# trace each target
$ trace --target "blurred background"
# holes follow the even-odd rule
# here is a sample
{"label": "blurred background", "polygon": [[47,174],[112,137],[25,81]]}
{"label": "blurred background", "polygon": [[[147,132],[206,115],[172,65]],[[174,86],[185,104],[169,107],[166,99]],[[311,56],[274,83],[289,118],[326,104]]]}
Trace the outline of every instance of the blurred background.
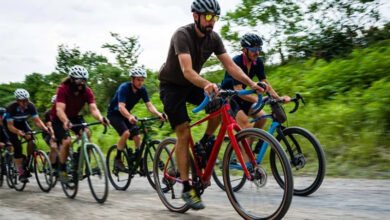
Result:
{"label": "blurred background", "polygon": [[[263,51],[260,55],[265,62],[268,81],[280,95],[294,96],[298,92],[302,94],[307,104],[293,114],[288,114],[286,125],[303,127],[315,134],[323,146],[327,160],[327,175],[334,177],[365,178],[390,178],[390,170],[390,2],[376,0],[315,0],[307,1],[277,0],[240,0],[228,1],[220,0],[222,16],[215,29],[222,37],[231,57],[240,53],[239,38],[247,32],[254,32],[262,36],[264,43]],[[158,92],[158,69],[166,59],[170,37],[177,28],[191,22],[190,1],[171,0],[162,2],[151,0],[134,3],[127,1],[108,2],[104,1],[68,1],[61,3],[36,0],[3,3],[0,12],[0,77],[0,107],[14,101],[13,92],[16,88],[27,88],[41,116],[51,105],[50,100],[70,67],[77,64],[86,67],[91,75],[87,85],[94,91],[98,107],[105,114],[108,104],[119,85],[129,80],[128,70],[134,66],[143,66],[148,69],[148,77],[145,81],[151,100],[159,111],[163,111]],[[214,56],[205,65],[201,74],[212,82],[220,83],[225,73]],[[114,129],[110,129],[106,136],[93,135],[93,139],[105,151],[117,141],[118,137]],[[174,135],[169,124],[160,129],[153,128],[153,138],[160,139]],[[150,116],[143,103],[139,103],[132,112],[139,117]],[[197,140],[203,135],[204,127],[197,127],[193,133]],[[191,116],[194,121],[203,117],[204,112]],[[92,131],[100,133],[102,128],[94,126]],[[39,140],[40,147],[46,148],[44,141]],[[285,105],[286,111],[294,106]],[[93,121],[92,117],[86,116],[86,120]]]}

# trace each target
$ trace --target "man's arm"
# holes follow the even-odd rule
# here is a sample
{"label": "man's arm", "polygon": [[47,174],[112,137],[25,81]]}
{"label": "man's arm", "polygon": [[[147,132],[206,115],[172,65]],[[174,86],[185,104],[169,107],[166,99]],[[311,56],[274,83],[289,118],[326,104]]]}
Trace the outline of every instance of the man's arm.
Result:
{"label": "man's arm", "polygon": [[44,124],[41,119],[37,116],[32,118],[34,119],[33,120],[36,126],[43,130],[47,133],[51,134],[51,132]]}
{"label": "man's arm", "polygon": [[155,115],[159,117],[160,117],[160,119],[165,121],[165,119],[162,114],[158,111],[157,110],[154,105],[150,102],[145,103],[146,106],[149,111],[150,112]]}
{"label": "man's arm", "polygon": [[126,108],[126,104],[123,102],[119,102],[118,104],[118,108],[123,117],[127,118],[131,124],[133,124],[137,122],[136,118],[131,114],[130,113]]}
{"label": "man's arm", "polygon": [[185,78],[189,81],[196,86],[201,88],[204,89],[207,94],[210,95],[213,91],[218,92],[218,88],[217,85],[210,82],[202,77],[192,68],[192,63],[191,56],[192,55],[183,53],[184,54],[179,54],[178,57],[182,72],[183,72]]}
{"label": "man's arm", "polygon": [[[238,96],[244,100],[245,100],[249,102],[255,103],[259,101],[258,100],[255,96],[251,95],[245,95],[241,96]],[[234,90],[243,90],[243,88],[242,84],[238,84],[233,86]]]}
{"label": "man's arm", "polygon": [[15,134],[17,134],[19,136],[23,136],[25,135],[24,132],[18,129],[14,126],[14,122],[13,120],[9,120],[8,122],[7,120],[7,126],[8,130]]}

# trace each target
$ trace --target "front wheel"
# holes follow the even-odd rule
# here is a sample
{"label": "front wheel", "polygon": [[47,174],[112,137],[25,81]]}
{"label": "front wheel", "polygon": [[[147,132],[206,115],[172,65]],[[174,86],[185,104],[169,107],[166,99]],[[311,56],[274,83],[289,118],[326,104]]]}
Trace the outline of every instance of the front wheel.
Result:
{"label": "front wheel", "polygon": [[13,179],[16,174],[15,175],[16,170],[14,166],[13,159],[13,155],[6,155],[6,157],[4,158],[6,173],[6,181],[9,188],[14,188]]}
{"label": "front wheel", "polygon": [[34,158],[34,169],[35,175],[38,185],[43,192],[49,192],[51,189],[53,182],[53,173],[50,161],[46,153],[42,151],[37,151]]}
{"label": "front wheel", "polygon": [[[11,179],[13,187],[16,191],[23,191],[26,185],[26,182],[23,182],[19,181],[19,173],[16,167],[16,164],[12,161],[11,160],[12,166],[10,167]],[[25,172],[27,172],[26,168],[25,167]]]}
{"label": "front wheel", "polygon": [[[294,195],[305,196],[312,194],[319,188],[323,181],[326,171],[326,159],[321,145],[314,135],[305,129],[298,127],[291,127],[283,129],[283,136],[278,134],[277,139],[286,151],[289,156],[294,178]],[[285,184],[277,167],[273,165],[273,169],[277,182],[281,185]],[[276,156],[271,152],[271,159]]]}
{"label": "front wheel", "polygon": [[[106,200],[108,195],[108,186],[107,167],[105,163],[103,155],[101,151],[97,146],[93,144],[89,144],[87,147],[87,154],[84,156],[88,157],[86,161],[86,174],[88,177],[88,181],[91,192],[96,201],[103,204]],[[89,161],[89,167],[87,162],[87,161]]]}
{"label": "front wheel", "polygon": [[[130,163],[126,148],[121,152],[120,151],[119,159],[116,159],[119,152],[117,148],[117,145],[112,145],[114,146],[111,146],[107,153],[106,160],[107,167],[109,180],[116,190],[126,190],[129,186],[131,182],[132,177],[131,172],[131,163]],[[116,161],[120,161],[123,165],[123,167],[119,167]]]}
{"label": "front wheel", "polygon": [[[286,155],[280,145],[275,138],[263,130],[250,128],[242,130],[236,134],[237,143],[241,150],[245,146],[249,147],[249,143],[256,143],[259,141],[265,141],[271,149],[270,150],[275,152],[275,163],[278,167],[285,184],[282,187],[272,178],[270,161],[265,159],[261,163],[254,166],[250,163],[242,164],[237,160],[232,162],[238,153],[241,154],[241,152],[236,152],[230,142],[225,152],[223,160],[223,172],[224,184],[226,188],[227,195],[232,205],[239,214],[246,219],[281,219],[287,212],[291,203],[293,192],[293,179],[291,169]],[[246,182],[239,191],[235,191],[234,187],[235,183],[231,181],[242,177],[244,173],[243,168],[243,164],[248,170],[251,178],[246,180]],[[244,160],[247,157],[244,154]]]}
{"label": "front wheel", "polygon": [[156,151],[153,164],[154,183],[155,183],[157,194],[158,192],[159,197],[163,203],[170,211],[182,213],[186,212],[190,207],[185,203],[181,197],[181,194],[183,189],[183,185],[180,181],[180,174],[175,160],[176,156],[175,146],[176,142],[176,138],[167,138],[160,143]]}
{"label": "front wheel", "polygon": [[144,172],[151,186],[155,189],[155,186],[153,172],[153,163],[155,155],[155,153],[160,142],[159,140],[152,140],[148,146],[147,147],[143,158],[143,162]]}
{"label": "front wheel", "polygon": [[[77,195],[78,189],[78,184],[77,165],[77,160],[74,155],[78,153],[71,152],[69,156],[66,161],[66,169],[68,180],[66,181],[61,180],[61,186],[64,192],[67,197],[72,199]],[[60,173],[57,175],[61,175]]]}

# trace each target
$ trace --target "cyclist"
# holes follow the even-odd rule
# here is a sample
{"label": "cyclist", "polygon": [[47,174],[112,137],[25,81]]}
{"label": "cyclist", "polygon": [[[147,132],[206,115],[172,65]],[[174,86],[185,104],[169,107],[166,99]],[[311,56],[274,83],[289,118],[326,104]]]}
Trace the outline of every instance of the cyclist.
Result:
{"label": "cyclist", "polygon": [[135,152],[138,152],[142,141],[136,124],[137,120],[130,112],[133,107],[138,103],[141,98],[144,102],[149,112],[161,118],[161,120],[165,121],[165,119],[161,113],[157,111],[153,104],[150,102],[146,88],[143,85],[144,81],[147,76],[146,70],[137,67],[130,70],[130,82],[125,82],[120,85],[111,101],[107,112],[107,116],[111,124],[120,136],[117,145],[118,150],[114,164],[115,167],[121,170],[125,170],[124,164],[121,160],[121,154],[126,144],[127,139],[134,140],[136,149]]}
{"label": "cyclist", "polygon": [[10,142],[9,143],[8,135],[6,135],[4,125],[5,124],[3,120],[4,119],[3,115],[6,113],[6,109],[2,107],[0,107],[0,148],[9,146],[8,147],[12,146]]}
{"label": "cyclist", "polygon": [[29,93],[24,89],[17,89],[14,93],[16,101],[9,104],[6,109],[5,118],[7,122],[5,126],[8,137],[14,148],[14,161],[17,169],[19,177],[18,177],[21,182],[28,182],[29,173],[25,171],[23,166],[24,156],[22,153],[22,148],[20,140],[19,141],[18,136],[25,137],[28,143],[27,148],[27,155],[30,156],[33,150],[32,139],[31,135],[26,135],[26,132],[31,130],[31,129],[27,122],[28,117],[31,116],[36,126],[41,129],[48,133],[51,133],[48,129],[44,124],[39,117],[36,109],[33,103],[29,102]]}
{"label": "cyclist", "polygon": [[[278,94],[274,90],[266,78],[263,61],[259,56],[260,51],[261,52],[263,43],[261,39],[257,34],[251,33],[247,33],[242,36],[240,43],[242,47],[242,54],[234,57],[233,60],[243,71],[249,78],[253,79],[254,76],[257,76],[258,80],[268,85],[268,92],[275,98],[280,98]],[[244,95],[246,96],[234,97],[232,102],[230,103],[233,111],[236,115],[235,118],[237,122],[241,128],[247,128],[251,127],[250,120],[249,122],[248,116],[253,110],[251,107],[257,102],[257,98],[253,96],[249,95]],[[221,85],[222,89],[229,89],[240,90],[245,89],[246,85],[238,80],[234,79],[227,70]],[[254,125],[254,127],[262,129],[267,119],[257,121]],[[266,113],[263,110],[258,113],[252,117],[256,118]],[[288,96],[283,96],[285,102],[289,102],[292,99]]]}
{"label": "cyclist", "polygon": [[[220,14],[220,7],[217,0],[194,0],[191,7],[193,13],[194,23],[181,27],[174,33],[170,43],[168,55],[166,62],[161,68],[159,73],[160,87],[160,97],[164,106],[164,112],[167,113],[171,126],[175,131],[177,138],[176,150],[177,158],[176,158],[181,179],[183,180],[183,189],[182,198],[192,209],[201,209],[205,207],[193,188],[192,190],[188,181],[189,165],[189,136],[190,138],[189,118],[186,107],[186,102],[199,105],[204,97],[203,91],[209,95],[214,92],[218,93],[218,88],[216,84],[210,82],[199,75],[203,64],[214,53],[228,71],[236,78],[252,88],[262,93],[263,89],[247,77],[243,72],[232,60],[226,52],[222,41],[218,34],[213,31],[213,26],[218,19]],[[213,118],[209,122],[205,133],[200,142],[204,144],[217,128],[221,118]]]}
{"label": "cyclist", "polygon": [[[45,124],[51,132],[51,136],[49,133],[44,133],[42,134],[43,138],[47,144],[50,148],[50,150],[49,157],[54,171],[56,174],[56,170],[58,162],[57,163],[58,148],[57,150],[58,145],[55,139],[54,132],[52,126],[52,122],[50,118],[50,114],[51,108],[44,113],[44,122]],[[53,95],[51,99],[51,103],[52,105],[54,104],[56,99],[56,95]]]}
{"label": "cyclist", "polygon": [[[78,124],[84,122],[83,116],[79,114],[83,106],[87,103],[92,116],[106,126],[108,125],[109,121],[104,118],[101,114],[95,103],[94,95],[91,89],[85,85],[89,75],[88,71],[83,66],[75,65],[69,69],[69,76],[63,80],[61,84],[57,89],[56,100],[50,112],[50,117],[55,135],[56,140],[61,141],[61,146],[59,154],[60,161],[59,165],[60,181],[68,181],[65,163],[68,156],[71,143],[71,139],[68,130],[69,128],[76,134],[80,134],[82,128],[72,128],[72,124]],[[90,134],[89,129],[87,132],[89,137]]]}

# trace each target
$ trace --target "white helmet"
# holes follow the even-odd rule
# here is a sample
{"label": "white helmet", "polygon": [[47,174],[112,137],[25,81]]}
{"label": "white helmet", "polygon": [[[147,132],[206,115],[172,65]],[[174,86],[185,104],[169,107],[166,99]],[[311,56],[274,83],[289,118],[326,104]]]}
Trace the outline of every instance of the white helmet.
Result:
{"label": "white helmet", "polygon": [[57,95],[53,95],[51,99],[51,103],[54,104],[56,100]]}
{"label": "white helmet", "polygon": [[30,96],[30,95],[27,90],[23,89],[17,89],[16,91],[15,89],[14,95],[16,99],[20,100],[24,99],[28,99]]}
{"label": "white helmet", "polygon": [[79,65],[76,65],[72,67],[69,70],[69,76],[70,76],[77,79],[88,79],[89,74],[86,68],[83,67]]}
{"label": "white helmet", "polygon": [[146,71],[142,68],[138,67],[134,67],[136,68],[132,68],[130,71],[130,76],[133,77],[141,77],[146,78],[147,76],[147,75]]}

